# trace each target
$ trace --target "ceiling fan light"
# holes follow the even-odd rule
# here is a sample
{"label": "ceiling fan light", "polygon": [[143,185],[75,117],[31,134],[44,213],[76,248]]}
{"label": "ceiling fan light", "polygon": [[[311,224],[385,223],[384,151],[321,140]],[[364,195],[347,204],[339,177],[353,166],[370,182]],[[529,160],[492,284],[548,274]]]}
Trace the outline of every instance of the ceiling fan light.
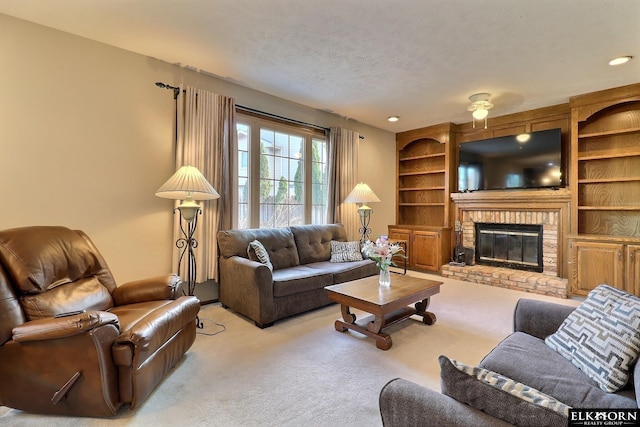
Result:
{"label": "ceiling fan light", "polygon": [[484,108],[480,107],[476,109],[475,109],[472,114],[473,118],[477,120],[481,120],[487,117],[488,113],[488,110]]}
{"label": "ceiling fan light", "polygon": [[622,56],[613,59],[609,61],[609,65],[615,66],[616,65],[620,65],[625,63],[631,60],[632,58],[632,56]]}

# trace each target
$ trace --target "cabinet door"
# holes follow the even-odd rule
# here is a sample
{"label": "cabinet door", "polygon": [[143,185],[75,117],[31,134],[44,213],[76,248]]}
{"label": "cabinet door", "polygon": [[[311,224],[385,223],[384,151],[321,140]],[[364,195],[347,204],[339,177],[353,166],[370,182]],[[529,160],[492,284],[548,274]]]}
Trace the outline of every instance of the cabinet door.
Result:
{"label": "cabinet door", "polygon": [[627,272],[626,276],[627,284],[627,291],[636,295],[640,296],[640,245],[629,245],[627,248]]}
{"label": "cabinet door", "polygon": [[412,265],[419,269],[438,272],[440,268],[441,250],[441,241],[439,232],[425,231],[414,231],[411,251]]}
{"label": "cabinet door", "polygon": [[571,243],[572,263],[571,280],[572,278],[571,291],[573,295],[586,295],[593,289],[601,284],[607,284],[616,288],[624,289],[624,263],[623,258],[624,244],[613,244],[597,242],[589,242],[575,241]]}
{"label": "cabinet door", "polygon": [[[393,240],[397,240],[406,242],[406,252],[404,255],[408,257],[406,260],[406,267],[412,267],[411,253],[413,252],[411,246],[411,230],[398,228],[393,228],[389,227],[389,239]],[[405,258],[398,257],[394,260],[398,266],[405,266]]]}

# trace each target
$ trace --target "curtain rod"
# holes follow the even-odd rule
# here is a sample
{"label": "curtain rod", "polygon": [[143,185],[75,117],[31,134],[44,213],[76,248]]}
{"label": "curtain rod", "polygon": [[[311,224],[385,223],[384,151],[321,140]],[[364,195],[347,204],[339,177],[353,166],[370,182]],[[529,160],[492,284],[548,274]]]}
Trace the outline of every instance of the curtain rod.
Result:
{"label": "curtain rod", "polygon": [[[255,113],[267,116],[276,119],[296,124],[310,127],[316,129],[326,131],[330,129],[321,126],[292,119],[266,112],[255,109],[248,107],[236,104],[235,107],[240,110],[248,112]],[[173,86],[160,82],[156,82],[155,84],[157,87],[172,90],[174,94],[174,99],[178,99],[177,98],[180,92],[180,88]],[[364,135],[359,135],[359,139],[365,139]]]}
{"label": "curtain rod", "polygon": [[[321,126],[285,117],[262,111],[253,108],[240,105],[236,104],[236,108],[243,111],[254,113],[266,116],[275,119],[291,123],[305,126],[320,130],[327,131],[330,129]],[[364,135],[359,135],[359,139],[365,139]]]}

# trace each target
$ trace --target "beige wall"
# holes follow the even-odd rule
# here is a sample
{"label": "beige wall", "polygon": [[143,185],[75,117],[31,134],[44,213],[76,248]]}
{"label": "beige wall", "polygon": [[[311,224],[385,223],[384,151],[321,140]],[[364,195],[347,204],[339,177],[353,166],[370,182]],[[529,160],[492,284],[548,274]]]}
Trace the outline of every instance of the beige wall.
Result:
{"label": "beige wall", "polygon": [[175,109],[171,91],[157,88],[153,82],[160,81],[174,85],[185,83],[234,97],[238,104],[326,127],[339,126],[357,131],[367,137],[360,144],[360,180],[368,183],[383,202],[372,205],[374,212],[371,225],[375,234],[386,233],[386,226],[395,221],[395,134],[292,103],[212,77],[153,59],[0,14],[0,151],[0,194],[3,204],[0,214],[0,229],[30,225],[61,225],[85,230],[101,250],[119,282],[174,271],[170,258],[173,242],[171,236],[172,202],[154,196],[155,191],[173,172],[173,121]]}

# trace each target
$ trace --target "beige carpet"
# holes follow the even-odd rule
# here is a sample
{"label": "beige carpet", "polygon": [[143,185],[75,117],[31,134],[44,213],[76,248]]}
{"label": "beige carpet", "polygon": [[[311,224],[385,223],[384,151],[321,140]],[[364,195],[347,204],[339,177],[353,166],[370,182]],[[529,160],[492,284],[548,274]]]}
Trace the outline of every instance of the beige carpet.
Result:
{"label": "beige carpet", "polygon": [[[217,304],[203,306],[201,313],[206,333],[222,332],[216,335],[199,334],[192,348],[142,406],[133,411],[125,407],[114,419],[90,419],[40,416],[0,407],[0,425],[23,426],[335,426],[382,426],[378,409],[378,393],[385,383],[396,377],[403,377],[439,391],[439,371],[437,357],[442,354],[474,365],[503,338],[511,332],[513,308],[519,298],[531,298],[575,305],[580,301],[564,300],[447,279],[440,293],[432,298],[430,309],[439,319],[431,327],[411,318],[386,330],[392,335],[393,345],[387,352],[377,349],[373,340],[353,332],[339,333],[333,327],[334,320],[341,316],[339,306],[333,305],[275,323],[273,327],[262,330],[246,319],[224,309]],[[423,277],[443,280],[438,277],[409,272]]]}

